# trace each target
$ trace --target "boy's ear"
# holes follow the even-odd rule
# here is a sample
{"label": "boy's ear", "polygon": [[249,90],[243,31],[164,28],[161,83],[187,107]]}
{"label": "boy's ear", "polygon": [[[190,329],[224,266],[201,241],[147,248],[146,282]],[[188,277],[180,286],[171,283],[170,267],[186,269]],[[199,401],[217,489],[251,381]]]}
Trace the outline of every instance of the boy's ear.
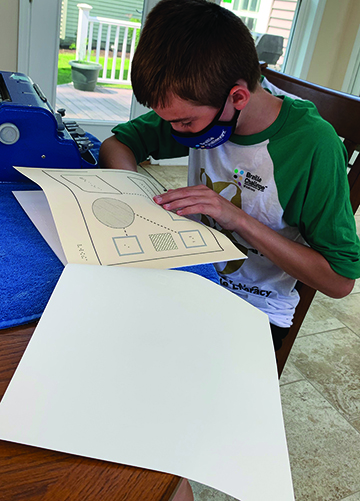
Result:
{"label": "boy's ear", "polygon": [[237,110],[241,110],[248,104],[251,94],[249,90],[248,89],[246,84],[239,84],[241,83],[237,84],[231,89],[230,93],[230,97],[232,101],[232,103]]}

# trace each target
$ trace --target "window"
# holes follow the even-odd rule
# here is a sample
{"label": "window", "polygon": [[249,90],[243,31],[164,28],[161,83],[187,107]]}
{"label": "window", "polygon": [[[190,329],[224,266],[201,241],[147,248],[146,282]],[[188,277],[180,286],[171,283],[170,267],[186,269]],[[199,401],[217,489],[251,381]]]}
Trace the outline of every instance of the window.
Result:
{"label": "window", "polygon": [[251,31],[258,31],[257,27],[258,23],[260,7],[265,4],[269,4],[269,0],[223,0],[221,3],[222,6],[232,11],[242,19],[242,20]]}
{"label": "window", "polygon": [[280,70],[282,66],[288,43],[291,37],[293,23],[296,19],[296,14],[298,10],[301,0],[222,0],[220,5],[232,11],[239,16],[253,34],[257,44],[260,35],[263,34],[273,35],[283,40],[283,50],[275,66],[276,69]]}
{"label": "window", "polygon": [[258,12],[260,3],[260,0],[242,0],[240,3],[240,10],[247,10],[251,12]]}

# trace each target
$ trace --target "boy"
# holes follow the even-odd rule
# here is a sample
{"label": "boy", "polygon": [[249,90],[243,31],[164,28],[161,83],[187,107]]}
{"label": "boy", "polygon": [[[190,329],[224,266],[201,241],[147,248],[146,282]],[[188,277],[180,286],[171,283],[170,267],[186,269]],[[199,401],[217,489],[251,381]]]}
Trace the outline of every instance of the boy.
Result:
{"label": "boy", "polygon": [[115,135],[104,142],[100,151],[100,162],[104,167],[136,170],[136,165],[151,155],[156,159],[179,157],[189,154],[188,187],[170,191],[153,199],[164,208],[185,216],[197,216],[201,221],[222,231],[247,254],[248,260],[215,264],[222,284],[269,315],[276,350],[289,329],[298,299],[294,285],[298,279],[331,297],[342,298],[351,292],[355,278],[360,277],[360,245],[349,200],[349,191],[346,173],[347,153],[332,127],[320,117],[311,102],[272,95],[261,87],[259,63],[251,34],[239,18],[227,10],[204,0],[163,0],[156,5],[147,18],[132,65],[132,81],[134,94],[140,103],[154,110],[145,115],[113,129]]}

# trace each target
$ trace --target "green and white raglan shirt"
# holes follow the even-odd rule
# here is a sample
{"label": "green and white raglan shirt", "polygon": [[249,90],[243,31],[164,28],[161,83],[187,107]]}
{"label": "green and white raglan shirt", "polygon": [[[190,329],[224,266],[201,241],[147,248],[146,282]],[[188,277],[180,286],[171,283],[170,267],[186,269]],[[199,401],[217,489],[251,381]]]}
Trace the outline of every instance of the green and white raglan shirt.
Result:
{"label": "green and white raglan shirt", "polygon": [[[113,131],[118,139],[132,149],[138,162],[145,160],[149,155],[156,159],[175,158],[189,154],[188,185],[204,184],[229,200],[250,215],[287,238],[310,246],[321,253],[337,273],[349,278],[360,277],[360,245],[349,200],[349,190],[346,171],[347,155],[342,143],[331,126],[320,117],[314,105],[308,101],[294,100],[285,95],[279,116],[273,124],[263,132],[248,136],[233,135],[230,140],[217,148],[206,150],[189,150],[171,137],[170,125],[152,112],[127,123],[116,126]],[[296,280],[284,272],[235,233],[222,231],[238,244],[249,258],[245,260],[219,263],[215,265],[219,275],[221,284],[266,313],[272,323],[281,327],[290,326],[299,295],[294,288]],[[205,215],[200,217],[204,223],[221,230],[215,221]]]}

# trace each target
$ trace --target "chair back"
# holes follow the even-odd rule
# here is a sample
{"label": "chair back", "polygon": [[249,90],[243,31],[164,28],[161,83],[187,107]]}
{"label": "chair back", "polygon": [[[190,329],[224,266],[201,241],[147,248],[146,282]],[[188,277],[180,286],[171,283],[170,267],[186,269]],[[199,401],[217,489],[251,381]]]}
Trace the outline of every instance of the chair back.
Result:
{"label": "chair back", "polygon": [[[278,72],[267,67],[267,65],[261,65],[261,72],[268,81],[280,89],[313,102],[316,106],[321,116],[331,124],[342,139],[347,150],[349,159],[348,170],[348,179],[350,187],[350,198],[353,211],[355,214],[360,204],[360,97],[350,95],[327,88]],[[296,286],[300,296],[300,301],[296,309],[292,325],[288,335],[284,340],[281,349],[276,352],[279,376],[280,376],[302,323],[314,297],[316,291],[307,285],[298,282]]]}

